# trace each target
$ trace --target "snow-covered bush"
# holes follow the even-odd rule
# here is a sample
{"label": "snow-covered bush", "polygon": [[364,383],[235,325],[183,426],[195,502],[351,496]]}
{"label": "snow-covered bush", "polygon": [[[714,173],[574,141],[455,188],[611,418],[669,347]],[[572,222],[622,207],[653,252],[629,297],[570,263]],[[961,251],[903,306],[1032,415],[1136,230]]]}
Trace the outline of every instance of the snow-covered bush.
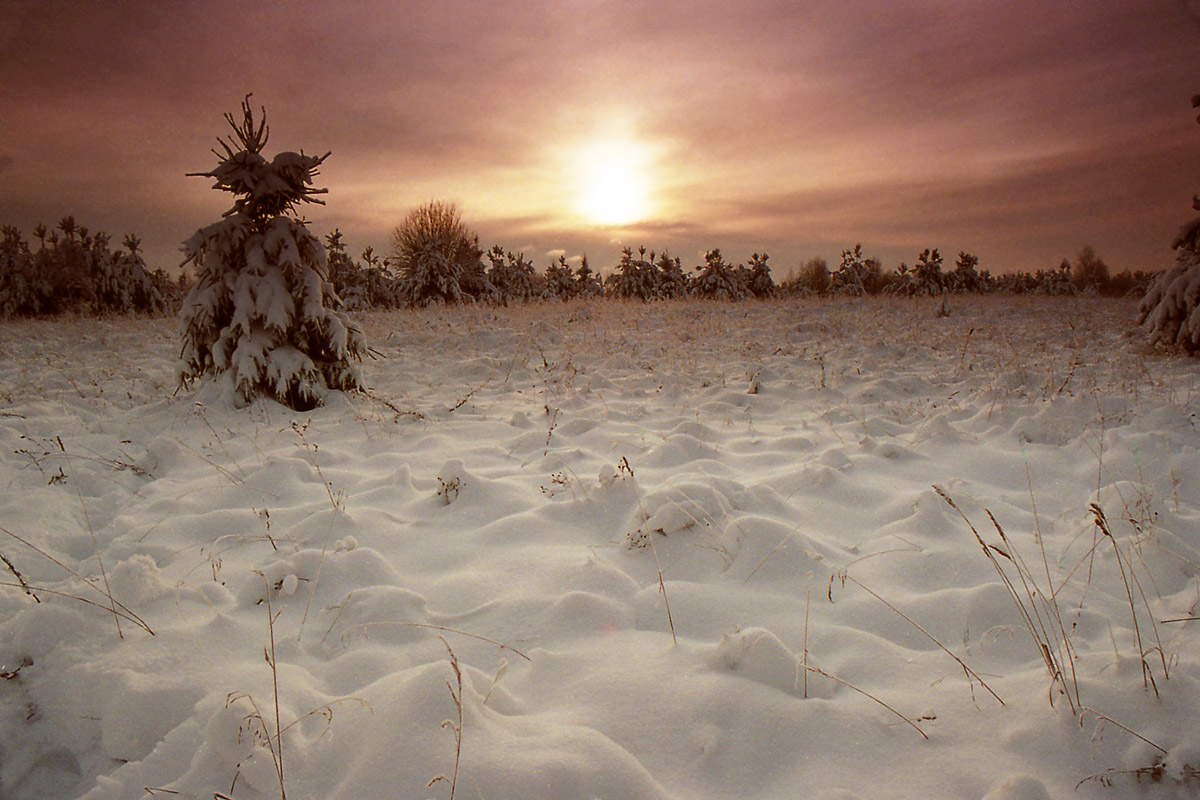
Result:
{"label": "snow-covered bush", "polygon": [[689,288],[687,276],[683,270],[681,261],[679,257],[673,257],[665,250],[654,263],[658,294],[661,298],[668,299],[678,298],[686,296]]}
{"label": "snow-covered bush", "polygon": [[[1171,245],[1177,252],[1175,266],[1160,276],[1151,286],[1139,306],[1139,323],[1149,328],[1152,342],[1180,346],[1193,355],[1200,351],[1200,217],[1196,217],[1182,227]],[[1193,197],[1193,208],[1200,212],[1200,194]],[[1192,107],[1200,107],[1200,94],[1192,98]]]}
{"label": "snow-covered bush", "polygon": [[892,276],[886,289],[887,293],[901,296],[938,295],[948,286],[942,271],[943,260],[938,249],[925,249],[919,254],[916,265],[911,269],[902,263]]}
{"label": "snow-covered bush", "polygon": [[36,269],[34,255],[16,227],[5,225],[0,230],[0,317],[35,315],[41,312],[49,299],[50,287],[44,276]]}
{"label": "snow-covered bush", "polygon": [[268,395],[297,410],[315,407],[327,389],[352,390],[361,387],[355,363],[366,350],[361,329],[343,313],[329,308],[335,296],[325,276],[326,258],[320,242],[300,220],[288,215],[301,203],[322,203],[314,195],[326,192],[311,185],[319,167],[327,157],[282,151],[269,162],[261,153],[269,134],[265,118],[256,124],[247,99],[242,104],[243,120],[225,115],[236,136],[217,140],[225,152],[213,170],[194,174],[215,179],[214,188],[236,195],[234,203],[222,220],[197,231],[184,245],[185,263],[194,267],[196,279],[181,308],[183,343],[178,376],[184,385],[207,374],[221,375],[235,403],[246,404],[258,395]]}
{"label": "snow-covered bush", "polygon": [[[1200,352],[1200,216],[1184,225],[1172,244],[1177,253],[1175,266],[1161,275],[1151,286],[1139,306],[1139,323],[1148,328],[1152,342],[1180,346],[1193,355]],[[1194,198],[1193,207],[1200,212],[1200,195]]]}
{"label": "snow-covered bush", "polygon": [[14,226],[0,228],[0,316],[30,316],[68,312],[81,313],[163,313],[178,298],[177,285],[160,270],[150,271],[141,257],[139,239],[131,235],[124,237],[125,251],[110,250],[110,237],[102,232],[91,233],[68,216],[58,223],[62,237],[40,224],[33,230],[41,245],[34,253]]}
{"label": "snow-covered bush", "polygon": [[989,275],[978,271],[979,260],[977,256],[964,251],[960,251],[956,260],[954,270],[946,276],[946,283],[950,291],[955,293],[980,292],[989,291]]}
{"label": "snow-covered bush", "polygon": [[459,210],[452,204],[432,201],[413,210],[393,233],[392,262],[398,270],[397,292],[402,302],[415,306],[424,306],[434,302],[451,303],[461,302],[472,297],[470,292],[472,279],[485,272],[479,259],[483,256],[478,246],[478,240],[463,224]]}

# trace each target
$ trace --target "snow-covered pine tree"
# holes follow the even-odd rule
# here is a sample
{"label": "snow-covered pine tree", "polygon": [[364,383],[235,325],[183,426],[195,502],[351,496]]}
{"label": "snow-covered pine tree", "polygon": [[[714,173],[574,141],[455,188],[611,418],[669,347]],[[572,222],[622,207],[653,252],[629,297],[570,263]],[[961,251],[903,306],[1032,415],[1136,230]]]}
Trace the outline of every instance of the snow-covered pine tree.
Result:
{"label": "snow-covered pine tree", "polygon": [[750,272],[748,290],[754,297],[761,299],[771,298],[777,296],[777,287],[773,279],[768,262],[769,256],[765,252],[761,254],[757,253],[752,254],[749,270]]}
{"label": "snow-covered pine tree", "polygon": [[94,246],[93,279],[93,310],[102,313],[161,313],[166,310],[167,300],[161,288],[155,281],[140,254],[140,240],[135,235],[127,235],[124,240],[125,252],[109,251],[107,235],[97,234]]}
{"label": "snow-covered pine tree", "polygon": [[567,264],[565,255],[559,255],[556,262],[548,266],[545,275],[545,281],[546,285],[542,295],[543,299],[558,299],[566,302],[576,295],[576,288],[575,276],[571,266]]}
{"label": "snow-covered pine tree", "polygon": [[745,295],[745,288],[737,279],[733,268],[725,262],[719,248],[706,252],[704,267],[697,267],[698,273],[694,279],[691,289],[691,294],[704,298],[720,300],[742,300]]}
{"label": "snow-covered pine tree", "polygon": [[580,297],[592,297],[602,294],[602,288],[600,278],[590,267],[586,254],[582,256],[581,263],[576,275],[576,294]]}
{"label": "snow-covered pine tree", "polygon": [[504,305],[511,301],[518,302],[528,302],[534,295],[534,285],[536,274],[532,263],[524,259],[523,253],[514,254],[510,251],[506,251],[499,245],[494,245],[486,254],[489,264],[487,271],[488,280],[498,291],[498,302]]}
{"label": "snow-covered pine tree", "polygon": [[[1140,304],[1138,322],[1149,329],[1152,342],[1179,346],[1193,355],[1200,353],[1200,217],[1196,217],[1182,227],[1172,244],[1177,253],[1175,266],[1160,276],[1152,285]],[[1193,208],[1200,212],[1200,194],[1193,197]],[[1192,98],[1192,106],[1200,109],[1200,94]]]}
{"label": "snow-covered pine tree", "polygon": [[50,288],[43,277],[39,279],[33,254],[16,227],[5,225],[0,230],[0,316],[7,317],[40,313],[50,293]]}
{"label": "snow-covered pine tree", "polygon": [[658,276],[658,293],[660,297],[670,299],[684,297],[688,291],[688,281],[687,276],[683,270],[680,258],[672,256],[665,250],[658,258],[654,265]]}
{"label": "snow-covered pine tree", "polygon": [[647,302],[657,297],[657,289],[652,258],[647,260],[645,247],[639,248],[638,256],[635,260],[631,247],[624,247],[620,261],[608,278],[605,285],[606,292],[619,299],[638,299]]}
{"label": "snow-covered pine tree", "polygon": [[241,122],[231,114],[224,115],[235,136],[217,141],[225,153],[214,151],[219,163],[212,171],[192,174],[215,179],[214,188],[235,195],[235,202],[222,220],[199,230],[184,244],[185,264],[192,264],[196,279],[180,310],[183,342],[178,375],[183,386],[209,373],[220,377],[235,404],[244,405],[265,394],[295,409],[306,410],[319,405],[326,390],[355,390],[362,385],[355,363],[367,350],[361,329],[343,313],[327,307],[334,293],[325,276],[326,262],[321,243],[293,213],[301,203],[324,203],[314,196],[327,190],[312,188],[312,180],[329,153],[319,156],[283,151],[269,161],[261,154],[269,135],[264,108],[261,122],[256,123],[247,98],[243,100]]}

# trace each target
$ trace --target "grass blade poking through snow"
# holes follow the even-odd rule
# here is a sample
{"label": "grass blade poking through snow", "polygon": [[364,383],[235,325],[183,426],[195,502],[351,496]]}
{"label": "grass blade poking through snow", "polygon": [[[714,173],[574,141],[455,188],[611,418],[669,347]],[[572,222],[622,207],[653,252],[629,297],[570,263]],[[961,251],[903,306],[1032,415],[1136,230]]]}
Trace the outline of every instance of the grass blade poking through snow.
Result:
{"label": "grass blade poking through snow", "polygon": [[[450,665],[455,677],[455,684],[447,680],[446,684],[457,712],[457,722],[448,719],[441,724],[443,728],[450,728],[455,738],[455,761],[452,776],[449,780],[450,784],[450,793],[449,800],[454,800],[461,758],[463,727],[463,678],[461,668],[456,655],[444,637],[439,636],[449,655]],[[447,780],[444,775],[437,775],[428,782],[427,788],[440,781]]]}
{"label": "grass blade poking through snow", "polygon": [[[1073,649],[1062,625],[1054,593],[1041,590],[1002,528],[990,511],[985,510],[1001,539],[1003,546],[988,544],[958,505],[940,487],[934,486],[934,490],[961,516],[1005,587],[1027,630],[1033,639],[1051,680],[1050,701],[1053,706],[1053,686],[1058,683],[1067,699],[1073,714],[1077,714],[1081,706],[1074,666]],[[997,559],[997,554],[1012,564],[1022,591],[1017,590],[1016,585]],[[1057,618],[1062,638],[1054,634],[1052,622]]]}
{"label": "grass blade poking through snow", "polygon": [[852,583],[878,600],[909,623],[927,638],[958,663],[967,678],[971,691],[972,698],[974,701],[974,686],[976,681],[1002,705],[1006,705],[996,692],[972,669],[960,658],[951,651],[917,622],[872,590],[843,571],[839,571],[829,578],[831,582],[836,579],[841,581],[843,585],[847,580]]}
{"label": "grass blade poking through snow", "polygon": [[[1157,650],[1161,660],[1164,679],[1169,679],[1169,672],[1164,652],[1154,619],[1145,596],[1133,573],[1131,564],[1128,575],[1120,550],[1103,511],[1098,504],[1092,503],[1089,508],[1093,515],[1097,527],[1111,544],[1122,579],[1128,601],[1137,649],[1142,671],[1144,687],[1153,689],[1157,697],[1158,690],[1147,660],[1148,653]],[[1132,576],[1151,622],[1156,644],[1148,650],[1143,642],[1130,580]]]}

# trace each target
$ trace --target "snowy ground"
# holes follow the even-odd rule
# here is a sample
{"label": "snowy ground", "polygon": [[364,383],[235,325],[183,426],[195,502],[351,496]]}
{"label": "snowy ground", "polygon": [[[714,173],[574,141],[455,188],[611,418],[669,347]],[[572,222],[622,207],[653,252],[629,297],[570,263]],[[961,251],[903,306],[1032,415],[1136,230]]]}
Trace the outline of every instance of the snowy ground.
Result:
{"label": "snowy ground", "polygon": [[[1127,301],[993,298],[954,301],[951,317],[938,318],[936,301],[562,305],[370,315],[363,322],[380,357],[364,366],[375,399],[339,397],[309,415],[266,402],[240,411],[212,404],[212,389],[173,395],[174,327],[161,319],[0,323],[0,754],[0,798],[279,798],[278,752],[289,799],[449,798],[462,708],[457,798],[985,798],[1198,797],[1200,787],[1200,624],[1176,621],[1200,611],[1200,364],[1148,352]],[[1060,687],[970,525],[932,487],[944,490],[988,544],[1025,607],[1038,609],[1056,662],[1066,666],[1054,605],[1075,657]],[[1098,530],[1090,503],[1102,508],[1113,538]],[[1025,560],[1027,590],[1006,555]]]}

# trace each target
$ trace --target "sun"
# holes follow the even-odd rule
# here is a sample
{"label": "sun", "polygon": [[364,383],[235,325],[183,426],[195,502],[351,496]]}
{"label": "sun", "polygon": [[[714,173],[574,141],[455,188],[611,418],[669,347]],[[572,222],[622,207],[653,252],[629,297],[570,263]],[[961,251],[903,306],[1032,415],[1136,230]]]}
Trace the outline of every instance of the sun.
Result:
{"label": "sun", "polygon": [[580,148],[576,160],[576,166],[579,183],[577,211],[590,223],[603,226],[617,226],[631,224],[642,220],[650,213],[648,158],[645,148],[634,142],[618,140],[606,140],[588,143]]}

